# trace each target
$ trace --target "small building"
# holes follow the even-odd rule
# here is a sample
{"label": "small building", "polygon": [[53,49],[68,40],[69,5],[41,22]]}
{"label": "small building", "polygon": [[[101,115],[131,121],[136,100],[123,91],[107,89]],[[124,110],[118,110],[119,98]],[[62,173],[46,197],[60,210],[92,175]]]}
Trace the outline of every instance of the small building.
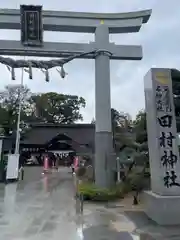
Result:
{"label": "small building", "polygon": [[92,155],[94,152],[95,124],[61,124],[41,123],[36,124],[31,124],[29,129],[21,141],[20,145],[21,151],[29,151],[33,153],[44,152],[64,152],[62,151],[70,152],[74,152],[78,155]]}

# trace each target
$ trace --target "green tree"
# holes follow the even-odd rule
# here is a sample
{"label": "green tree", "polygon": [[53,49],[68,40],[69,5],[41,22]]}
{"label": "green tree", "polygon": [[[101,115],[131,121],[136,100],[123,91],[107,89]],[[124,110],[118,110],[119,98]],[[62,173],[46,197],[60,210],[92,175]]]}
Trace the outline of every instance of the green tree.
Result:
{"label": "green tree", "polygon": [[1,126],[4,130],[5,135],[7,135],[16,128],[17,117],[18,113],[19,105],[20,99],[21,101],[21,121],[23,122],[25,117],[26,119],[29,113],[30,116],[30,112],[30,103],[31,93],[29,89],[27,86],[15,85],[7,85],[4,90],[0,92],[0,124]]}
{"label": "green tree", "polygon": [[42,122],[55,123],[70,124],[75,122],[78,120],[83,120],[83,118],[80,112],[80,109],[85,107],[86,103],[85,104],[85,99],[81,97],[70,95],[66,95],[53,92],[47,92],[49,93],[39,94],[32,96],[32,101],[34,106],[36,119]]}
{"label": "green tree", "polygon": [[119,127],[126,128],[126,129],[130,127],[131,123],[131,118],[129,114],[120,112],[113,108],[111,108],[111,112],[112,126],[113,128],[116,127],[114,128]]}
{"label": "green tree", "polygon": [[116,109],[112,108],[111,110],[112,124],[113,142],[116,153],[120,152],[126,147],[133,147],[130,145],[133,145],[132,125],[131,119],[129,116],[129,114],[123,113],[118,112]]}
{"label": "green tree", "polygon": [[141,143],[139,144],[146,143],[147,143],[147,134],[146,119],[146,115],[145,111],[141,110],[137,115],[135,121],[133,123],[134,128],[136,135],[136,142]]}
{"label": "green tree", "polygon": [[135,135],[136,135],[136,142],[138,145],[138,151],[139,153],[136,158],[136,162],[140,164],[141,165],[147,165],[149,162],[148,147],[147,138],[147,134],[146,117],[146,112],[142,110],[137,114],[135,121],[133,122]]}
{"label": "green tree", "polygon": [[138,196],[141,191],[145,188],[149,187],[150,185],[149,170],[148,171],[149,161],[148,149],[147,140],[147,136],[146,119],[146,115],[145,111],[140,111],[137,115],[135,120],[132,123],[132,136],[133,136],[128,142],[126,138],[125,137],[126,145],[127,146],[136,150],[136,152],[134,155],[134,160],[128,167],[128,169],[124,178],[124,181],[128,184],[130,184],[132,189],[134,192],[133,197],[134,195],[134,199],[133,203],[138,205]]}

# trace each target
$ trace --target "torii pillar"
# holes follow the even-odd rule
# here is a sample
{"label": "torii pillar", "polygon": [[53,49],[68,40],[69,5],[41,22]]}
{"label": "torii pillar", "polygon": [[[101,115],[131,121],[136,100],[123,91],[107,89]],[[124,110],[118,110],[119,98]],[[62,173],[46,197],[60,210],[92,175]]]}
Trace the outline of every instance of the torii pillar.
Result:
{"label": "torii pillar", "polygon": [[[111,52],[100,51],[95,59],[95,117],[96,121],[95,146],[95,179],[98,186],[106,187],[112,185],[114,181],[115,166],[116,166],[115,158],[112,139],[111,108],[110,80],[110,60]],[[95,33],[95,40],[98,48],[101,49],[103,44],[104,46],[109,45],[109,30],[107,26],[103,25],[97,27]]]}

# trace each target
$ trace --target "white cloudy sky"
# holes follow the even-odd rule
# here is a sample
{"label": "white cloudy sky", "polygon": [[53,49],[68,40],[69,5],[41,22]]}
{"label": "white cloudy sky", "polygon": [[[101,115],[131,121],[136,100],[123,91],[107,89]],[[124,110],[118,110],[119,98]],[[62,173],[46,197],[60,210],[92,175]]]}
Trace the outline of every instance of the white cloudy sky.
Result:
{"label": "white cloudy sky", "polygon": [[[43,5],[43,9],[50,10],[86,11],[97,12],[122,12],[149,9],[153,10],[149,23],[144,25],[139,33],[124,35],[120,35],[110,36],[111,41],[121,44],[142,44],[143,47],[144,57],[142,61],[135,62],[127,61],[111,61],[111,92],[112,106],[120,111],[128,112],[134,117],[137,112],[144,107],[143,77],[150,67],[173,67],[180,68],[180,0],[125,0],[93,0],[89,1],[77,0],[67,0],[63,1],[55,0],[0,0],[0,8],[19,8],[20,4],[38,4]],[[84,118],[84,122],[90,122],[94,114],[94,62],[90,60],[75,60],[67,65],[65,68],[68,73],[66,80],[61,80],[58,74],[55,70],[51,72],[51,79],[50,83],[45,83],[43,75],[39,71],[35,72],[33,80],[29,80],[27,75],[24,82],[35,92],[40,92],[55,91],[68,94],[76,94],[82,96],[86,99],[87,103],[86,109],[82,111]],[[93,40],[93,35],[88,34],[56,33],[47,32],[44,37],[46,41],[88,42]],[[12,84],[9,74],[4,66],[0,65],[1,78],[0,89],[8,84]],[[20,35],[19,31],[1,31],[0,39],[7,39],[20,40]],[[20,76],[20,72],[16,72],[17,78]],[[18,78],[16,82],[18,83]]]}

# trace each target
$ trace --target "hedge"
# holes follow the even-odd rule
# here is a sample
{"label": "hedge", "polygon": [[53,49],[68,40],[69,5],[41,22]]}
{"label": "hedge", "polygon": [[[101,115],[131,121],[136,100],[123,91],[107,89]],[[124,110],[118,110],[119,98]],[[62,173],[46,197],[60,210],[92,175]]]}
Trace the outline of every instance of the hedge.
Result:
{"label": "hedge", "polygon": [[144,189],[148,189],[150,184],[149,185],[150,180],[149,175],[144,174],[140,173],[132,173],[127,176],[127,177],[125,181],[117,184],[113,188],[107,189],[102,189],[97,187],[94,183],[84,182],[80,183],[78,187],[78,191],[84,196],[84,200],[99,201],[109,201],[123,198],[127,193],[134,191],[140,192]]}
{"label": "hedge", "polygon": [[119,199],[124,197],[124,195],[130,191],[130,186],[129,186],[125,183],[121,183],[112,188],[108,189],[99,188],[93,183],[80,183],[78,187],[78,189],[79,193],[83,194],[84,198],[84,200],[99,201],[105,201],[103,202]]}

